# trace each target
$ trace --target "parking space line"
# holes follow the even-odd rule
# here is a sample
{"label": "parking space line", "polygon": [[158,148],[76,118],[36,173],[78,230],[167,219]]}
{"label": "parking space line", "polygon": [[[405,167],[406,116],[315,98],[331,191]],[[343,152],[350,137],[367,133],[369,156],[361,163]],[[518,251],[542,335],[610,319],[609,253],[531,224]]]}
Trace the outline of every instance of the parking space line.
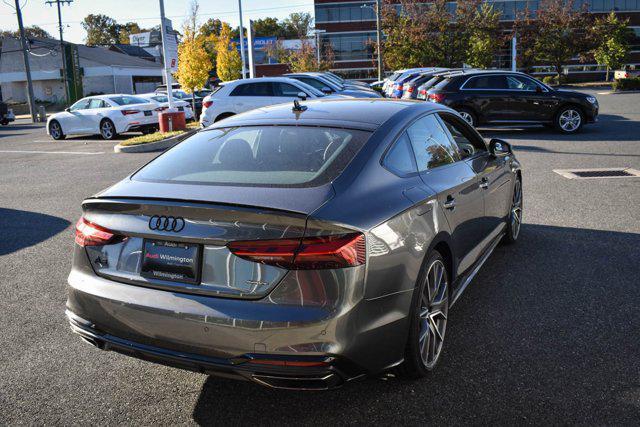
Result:
{"label": "parking space line", "polygon": [[0,153],[11,153],[34,154],[60,154],[83,155],[91,155],[104,154],[104,152],[91,152],[69,151],[46,151],[24,150],[0,150]]}

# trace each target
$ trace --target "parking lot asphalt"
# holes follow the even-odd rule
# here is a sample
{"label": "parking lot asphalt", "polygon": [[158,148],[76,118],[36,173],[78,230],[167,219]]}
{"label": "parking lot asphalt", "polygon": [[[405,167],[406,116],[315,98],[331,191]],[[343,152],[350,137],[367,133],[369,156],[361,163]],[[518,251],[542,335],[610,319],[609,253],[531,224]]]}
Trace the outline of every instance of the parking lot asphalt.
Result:
{"label": "parking lot asphalt", "polygon": [[113,154],[113,143],[86,137],[53,143],[40,125],[14,124],[0,130],[0,424],[298,424],[431,423],[454,424],[638,424],[640,412],[640,178],[570,180],[554,173],[554,169],[620,167],[640,168],[640,94],[597,95],[601,106],[600,120],[577,135],[563,136],[545,128],[481,130],[486,137],[500,137],[512,143],[524,169],[524,225],[517,245],[499,247],[452,310],[441,364],[426,380],[408,381],[390,377],[372,378],[329,392],[294,392],[265,389],[251,383],[220,379],[148,363],[90,347],[70,332],[64,313],[66,278],[70,268],[74,225],[79,216],[82,199],[116,182],[156,155],[152,154]]}

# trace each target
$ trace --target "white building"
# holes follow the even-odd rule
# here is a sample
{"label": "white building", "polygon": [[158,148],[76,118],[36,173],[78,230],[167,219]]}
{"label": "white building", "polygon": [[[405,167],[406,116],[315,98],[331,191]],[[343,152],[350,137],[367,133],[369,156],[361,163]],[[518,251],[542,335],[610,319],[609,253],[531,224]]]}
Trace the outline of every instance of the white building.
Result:
{"label": "white building", "polygon": [[[108,48],[77,45],[82,82],[82,93],[86,95],[98,93],[141,93],[153,91],[162,81],[162,71],[161,64],[109,50]],[[29,60],[34,89],[34,96],[37,101],[46,101],[54,103],[63,103],[65,98],[62,78],[62,63],[59,45],[57,40],[34,39],[30,49]],[[4,101],[25,102],[27,97],[26,77],[19,39],[7,37],[2,40],[2,52],[0,58],[0,82],[1,96]]]}

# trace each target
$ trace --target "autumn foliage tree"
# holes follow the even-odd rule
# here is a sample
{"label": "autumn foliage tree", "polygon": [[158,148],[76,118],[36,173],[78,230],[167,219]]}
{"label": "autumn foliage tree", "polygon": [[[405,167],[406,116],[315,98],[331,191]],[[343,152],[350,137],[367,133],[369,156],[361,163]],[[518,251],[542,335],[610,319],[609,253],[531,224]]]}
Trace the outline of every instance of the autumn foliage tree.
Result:
{"label": "autumn foliage tree", "polygon": [[223,22],[220,33],[215,44],[217,60],[216,69],[217,77],[224,81],[234,80],[240,78],[242,73],[242,63],[240,54],[233,43],[231,43],[231,29],[229,25]]}
{"label": "autumn foliage tree", "polygon": [[606,80],[609,81],[609,73],[611,69],[621,68],[624,64],[628,56],[630,41],[633,36],[632,32],[628,26],[629,19],[619,19],[613,11],[608,15],[596,19],[592,28],[592,37],[594,46],[592,53],[597,62],[606,66]]}

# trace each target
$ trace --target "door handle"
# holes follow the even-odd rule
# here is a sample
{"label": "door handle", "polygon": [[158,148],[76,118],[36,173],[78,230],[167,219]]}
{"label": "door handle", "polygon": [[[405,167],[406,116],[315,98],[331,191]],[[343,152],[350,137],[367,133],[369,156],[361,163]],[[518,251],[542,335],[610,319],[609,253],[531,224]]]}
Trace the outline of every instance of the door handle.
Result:
{"label": "door handle", "polygon": [[486,189],[488,188],[489,184],[488,178],[484,177],[483,177],[479,185],[481,188]]}
{"label": "door handle", "polygon": [[446,200],[443,204],[444,208],[447,209],[452,210],[454,209],[456,205],[455,198],[454,198],[450,195],[448,195]]}

